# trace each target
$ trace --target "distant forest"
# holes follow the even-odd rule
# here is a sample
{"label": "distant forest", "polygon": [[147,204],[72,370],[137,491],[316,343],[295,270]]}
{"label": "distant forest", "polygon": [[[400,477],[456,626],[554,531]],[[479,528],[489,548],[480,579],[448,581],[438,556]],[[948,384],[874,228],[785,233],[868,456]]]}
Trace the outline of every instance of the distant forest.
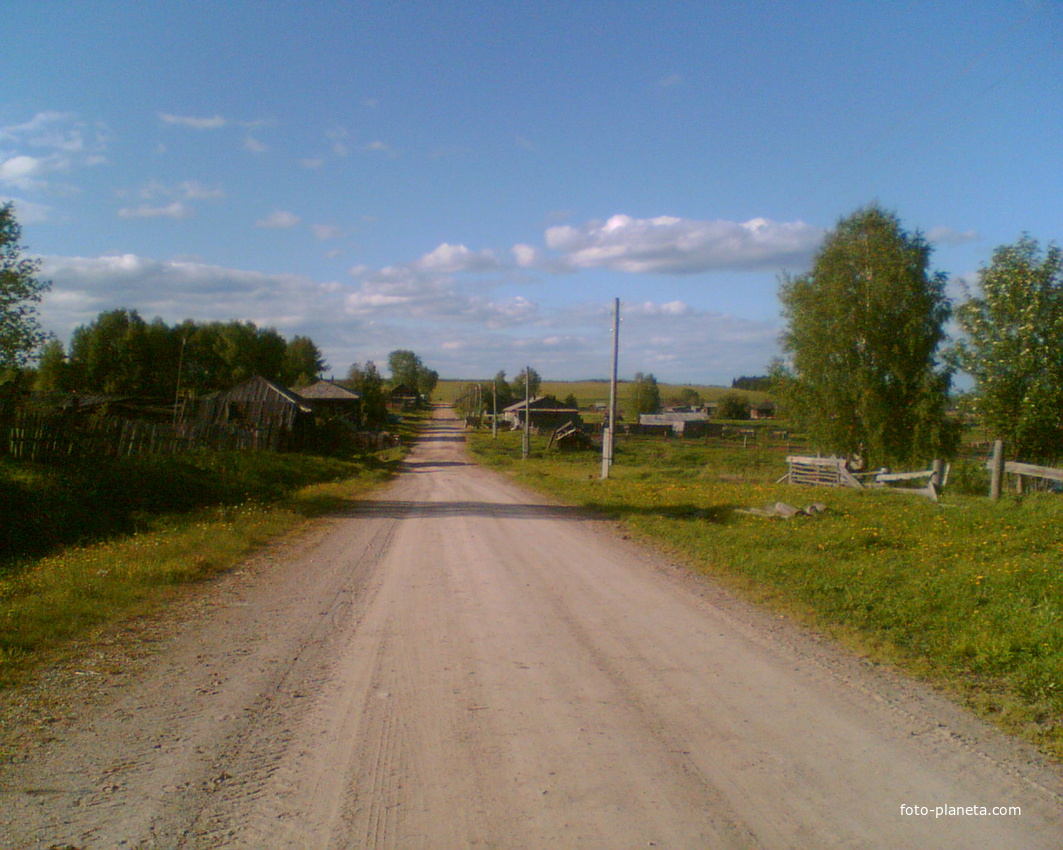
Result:
{"label": "distant forest", "polygon": [[732,389],[737,389],[759,391],[768,391],[770,388],[770,377],[765,375],[763,376],[743,376],[733,379],[731,385]]}

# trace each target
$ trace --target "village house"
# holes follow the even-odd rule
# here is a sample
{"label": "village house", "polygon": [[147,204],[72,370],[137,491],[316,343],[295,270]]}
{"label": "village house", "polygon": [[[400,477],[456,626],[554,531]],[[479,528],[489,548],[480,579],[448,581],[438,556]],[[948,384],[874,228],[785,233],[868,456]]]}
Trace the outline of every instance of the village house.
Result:
{"label": "village house", "polygon": [[292,391],[309,403],[316,416],[321,419],[342,419],[356,426],[361,424],[361,396],[334,381],[322,379],[308,386],[296,388]]}
{"label": "village house", "polygon": [[[537,429],[555,429],[571,421],[578,426],[583,424],[578,408],[566,405],[552,396],[542,396],[530,399],[527,404],[530,427]],[[521,400],[503,409],[499,414],[501,421],[508,423],[512,429],[524,428],[525,401]]]}
{"label": "village house", "polygon": [[655,434],[663,434],[680,437],[698,437],[722,434],[722,425],[709,423],[709,415],[703,412],[684,411],[686,412],[671,411],[658,414],[641,414],[635,433],[650,435]]}

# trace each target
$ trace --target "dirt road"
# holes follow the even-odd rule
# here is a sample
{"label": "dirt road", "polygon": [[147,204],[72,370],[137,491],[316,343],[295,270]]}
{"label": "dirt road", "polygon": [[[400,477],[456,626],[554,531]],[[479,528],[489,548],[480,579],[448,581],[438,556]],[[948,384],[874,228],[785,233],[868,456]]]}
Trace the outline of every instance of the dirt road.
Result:
{"label": "dirt road", "polygon": [[[971,847],[1063,847],[1061,775],[926,690],[868,666],[687,576],[576,511],[550,504],[465,461],[458,422],[441,419],[429,430],[395,483],[358,509],[272,551],[212,587],[176,621],[132,645],[119,645],[54,675],[50,686],[69,695],[52,717],[42,700],[23,706],[32,728],[19,759],[0,767],[0,847],[312,848]],[[943,807],[1021,807],[1021,815],[936,814]]]}

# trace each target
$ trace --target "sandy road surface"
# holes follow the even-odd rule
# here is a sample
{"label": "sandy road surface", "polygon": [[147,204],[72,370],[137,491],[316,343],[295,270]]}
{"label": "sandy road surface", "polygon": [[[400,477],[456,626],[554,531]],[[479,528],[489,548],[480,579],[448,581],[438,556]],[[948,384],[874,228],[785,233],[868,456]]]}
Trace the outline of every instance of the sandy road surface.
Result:
{"label": "sandy road surface", "polygon": [[[30,735],[21,757],[0,767],[0,847],[324,848],[637,847],[1063,847],[1060,775],[920,687],[862,665],[775,619],[688,578],[575,511],[550,505],[465,461],[457,422],[439,419],[416,449],[399,480],[361,508],[269,553],[217,584],[125,667],[104,654],[62,674],[79,702],[57,718],[33,717],[49,736]],[[1021,816],[933,816],[936,806],[1021,806]],[[901,806],[927,806],[928,815],[902,815]]]}

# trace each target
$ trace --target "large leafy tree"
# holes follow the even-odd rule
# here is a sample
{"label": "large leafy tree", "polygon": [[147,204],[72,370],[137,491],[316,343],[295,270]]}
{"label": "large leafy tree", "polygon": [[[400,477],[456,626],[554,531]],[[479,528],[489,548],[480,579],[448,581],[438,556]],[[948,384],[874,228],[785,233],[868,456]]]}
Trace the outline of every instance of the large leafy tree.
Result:
{"label": "large leafy tree", "polygon": [[309,337],[297,336],[287,343],[284,354],[281,372],[281,378],[283,383],[288,386],[304,386],[316,380],[328,367],[321,352],[313,341]]}
{"label": "large leafy tree", "polygon": [[957,432],[946,417],[947,398],[952,372],[939,364],[939,349],[945,339],[944,324],[950,313],[943,273],[930,270],[931,248],[920,233],[907,233],[896,216],[873,204],[841,220],[816,254],[811,272],[794,277],[784,276],[779,294],[788,324],[781,341],[789,362],[776,364],[773,375],[778,392],[793,417],[806,431],[819,449],[845,455],[859,455],[878,463],[907,462],[951,454],[955,449]]}
{"label": "large leafy tree", "polygon": [[636,422],[641,414],[654,414],[659,412],[661,407],[661,400],[658,382],[653,374],[639,372],[635,375],[630,388],[628,408],[632,420]]}
{"label": "large leafy tree", "polygon": [[396,386],[405,384],[415,389],[426,398],[430,396],[438,381],[438,373],[426,367],[419,356],[412,351],[399,349],[391,352],[388,358],[388,365],[392,375],[392,380]]}
{"label": "large leafy tree", "polygon": [[36,306],[51,285],[37,277],[41,261],[22,257],[21,229],[15,216],[11,202],[0,205],[0,376],[7,370],[23,368],[47,337],[38,326]]}
{"label": "large leafy tree", "polygon": [[77,388],[88,391],[123,394],[145,393],[153,375],[161,372],[163,365],[153,358],[148,342],[148,326],[136,310],[117,309],[100,313],[92,324],[77,328],[72,337],[70,357]]}
{"label": "large leafy tree", "polygon": [[537,397],[541,388],[542,380],[540,373],[532,367],[527,366],[516,375],[512,383],[511,387],[513,395],[517,401],[524,399],[526,391],[530,397]]}
{"label": "large leafy tree", "polygon": [[1063,253],[1055,244],[1042,251],[1037,241],[1024,234],[1016,243],[998,247],[979,275],[979,293],[968,298],[957,310],[957,319],[966,336],[955,348],[957,364],[977,381],[976,407],[993,433],[1008,442],[1020,458],[1035,460],[1054,460],[1063,455]]}
{"label": "large leafy tree", "polygon": [[387,416],[386,399],[384,389],[384,382],[375,363],[367,360],[364,366],[355,362],[350,368],[345,381],[346,386],[360,395],[363,419],[368,424],[376,424],[384,421]]}

